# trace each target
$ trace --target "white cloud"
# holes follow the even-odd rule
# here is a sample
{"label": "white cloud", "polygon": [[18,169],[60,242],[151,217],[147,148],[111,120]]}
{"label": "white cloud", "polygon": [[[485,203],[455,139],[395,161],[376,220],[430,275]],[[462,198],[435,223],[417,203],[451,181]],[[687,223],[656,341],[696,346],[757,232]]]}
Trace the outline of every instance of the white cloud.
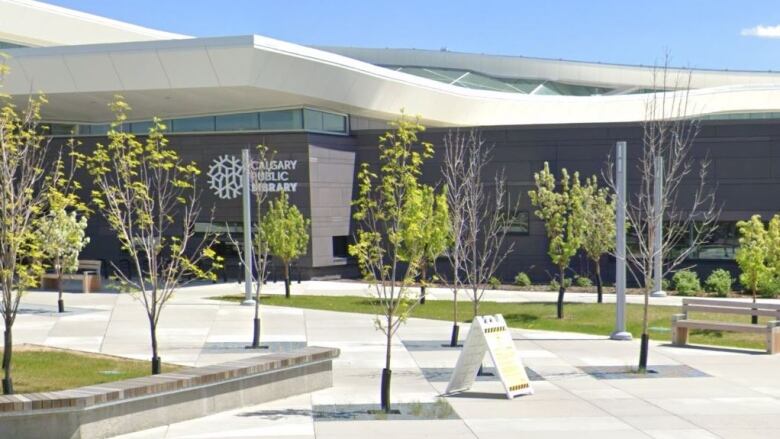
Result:
{"label": "white cloud", "polygon": [[754,27],[744,29],[740,32],[742,36],[748,36],[762,38],[780,38],[780,25],[770,26],[759,25]]}

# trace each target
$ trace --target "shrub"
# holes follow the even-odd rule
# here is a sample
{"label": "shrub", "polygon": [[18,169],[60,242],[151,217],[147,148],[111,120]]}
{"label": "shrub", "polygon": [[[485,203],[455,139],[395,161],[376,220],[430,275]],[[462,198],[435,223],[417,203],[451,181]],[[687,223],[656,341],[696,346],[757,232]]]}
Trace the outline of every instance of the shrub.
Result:
{"label": "shrub", "polygon": [[489,285],[491,289],[497,289],[501,286],[501,282],[497,277],[493,276],[491,276],[488,281],[488,285]]}
{"label": "shrub", "polygon": [[780,278],[770,275],[765,275],[760,278],[758,284],[758,289],[757,293],[760,297],[765,298],[773,298],[777,297],[780,292]]}
{"label": "shrub", "polygon": [[515,277],[514,280],[514,284],[517,286],[525,287],[526,286],[530,286],[531,282],[530,278],[527,274],[523,272],[519,272]]}
{"label": "shrub", "polygon": [[592,287],[593,285],[592,281],[588,277],[578,276],[574,279],[574,284],[579,287]]}
{"label": "shrub", "polygon": [[696,292],[702,291],[698,276],[695,272],[688,270],[682,270],[677,272],[676,272],[673,278],[674,285],[678,295],[686,296]]}
{"label": "shrub", "polygon": [[733,279],[728,271],[724,269],[716,269],[709,275],[705,281],[705,291],[716,294],[719,297],[726,297],[731,290]]}
{"label": "shrub", "polygon": [[[557,279],[553,279],[550,283],[548,289],[549,287],[549,291],[558,291],[560,286],[560,285]],[[565,288],[569,288],[572,284],[572,279],[570,278],[564,278],[564,286]]]}
{"label": "shrub", "polygon": [[664,278],[663,277],[661,284],[662,282],[662,290],[665,291],[669,291],[671,288],[671,283],[668,279]]}

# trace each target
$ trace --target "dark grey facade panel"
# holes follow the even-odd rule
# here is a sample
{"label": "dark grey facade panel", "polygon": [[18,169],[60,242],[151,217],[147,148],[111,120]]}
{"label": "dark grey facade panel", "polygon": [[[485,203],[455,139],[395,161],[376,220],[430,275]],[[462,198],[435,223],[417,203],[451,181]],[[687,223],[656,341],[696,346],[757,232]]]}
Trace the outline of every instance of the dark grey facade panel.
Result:
{"label": "dark grey facade panel", "polygon": [[[337,258],[332,238],[341,244],[347,226],[348,192],[355,196],[354,177],[361,162],[378,163],[377,141],[383,131],[354,131],[350,137],[308,133],[171,135],[170,142],[184,160],[197,162],[203,172],[199,184],[202,194],[201,202],[205,213],[214,207],[214,222],[241,224],[241,198],[225,199],[217,197],[209,187],[208,168],[222,156],[239,156],[242,148],[253,148],[261,142],[276,151],[276,160],[296,160],[296,168],[290,172],[288,181],[298,183],[290,198],[306,216],[312,216],[314,236],[308,254],[298,262],[304,276],[337,274],[353,277],[358,274],[353,264],[344,265],[343,258]],[[513,199],[519,196],[521,209],[529,215],[529,233],[510,236],[516,248],[499,271],[499,276],[509,282],[518,271],[525,271],[537,281],[548,281],[554,271],[547,256],[547,242],[543,223],[535,218],[527,194],[533,187],[533,175],[547,160],[556,173],[563,167],[584,177],[606,173],[607,159],[619,139],[629,143],[629,189],[635,191],[639,182],[635,166],[641,151],[641,126],[637,124],[488,127],[481,130],[487,143],[492,146],[493,160],[485,177],[490,180],[501,170],[505,173]],[[780,123],[773,121],[716,121],[704,123],[692,153],[695,159],[707,157],[710,161],[711,178],[707,182],[717,188],[717,201],[723,205],[722,221],[733,221],[747,218],[755,212],[767,217],[780,210]],[[124,257],[108,226],[96,215],[89,221],[88,234],[93,238],[82,257],[119,261]],[[424,164],[423,181],[432,184],[440,183],[443,141],[448,129],[428,129],[420,139],[434,143],[436,155]],[[705,276],[715,265],[736,269],[733,261],[703,261],[691,261]],[[586,275],[593,270],[586,259],[579,256],[572,261],[572,270]],[[691,196],[697,182],[693,173],[681,186],[681,201]],[[101,138],[87,137],[81,139],[86,154]],[[609,280],[614,266],[608,256],[603,261],[605,279]],[[349,223],[348,234],[354,233],[355,224]],[[335,172],[346,175],[329,176]],[[87,175],[80,178],[88,183]]]}

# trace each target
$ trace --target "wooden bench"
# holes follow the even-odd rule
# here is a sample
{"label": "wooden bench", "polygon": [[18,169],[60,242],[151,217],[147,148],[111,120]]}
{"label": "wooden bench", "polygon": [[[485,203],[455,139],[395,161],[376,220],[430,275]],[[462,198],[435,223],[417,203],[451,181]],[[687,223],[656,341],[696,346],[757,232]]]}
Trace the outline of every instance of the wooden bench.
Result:
{"label": "wooden bench", "polygon": [[[97,260],[78,260],[78,266],[77,273],[62,274],[62,280],[80,280],[82,283],[82,292],[86,294],[92,291],[100,289],[101,285],[101,261]],[[56,273],[46,273],[42,276],[41,283],[43,289],[48,289],[59,290],[59,280]]]}
{"label": "wooden bench", "polygon": [[[780,304],[757,303],[726,300],[692,299],[683,299],[682,314],[676,314],[672,316],[672,345],[681,346],[688,344],[689,329],[703,330],[711,330],[765,334],[768,354],[780,353]],[[749,321],[751,316],[763,316],[773,318],[765,325],[759,325],[747,323],[722,322],[706,320],[696,320],[687,318],[690,312],[705,313],[732,314],[745,316],[745,320]]]}

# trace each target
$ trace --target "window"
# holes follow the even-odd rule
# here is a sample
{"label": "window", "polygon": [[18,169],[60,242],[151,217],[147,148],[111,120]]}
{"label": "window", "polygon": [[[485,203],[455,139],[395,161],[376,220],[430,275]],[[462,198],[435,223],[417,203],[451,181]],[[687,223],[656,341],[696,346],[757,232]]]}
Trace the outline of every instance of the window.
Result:
{"label": "window", "polygon": [[303,128],[301,113],[301,110],[292,110],[270,111],[260,113],[260,130],[295,130]]}
{"label": "window", "polygon": [[130,131],[135,134],[147,135],[152,127],[152,121],[146,121],[144,122],[134,122],[130,124]]}
{"label": "window", "polygon": [[242,113],[244,114],[239,114],[216,116],[216,131],[235,131],[254,130],[258,130],[260,126],[259,118],[257,113]]}
{"label": "window", "polygon": [[173,120],[172,132],[190,132],[213,131],[215,130],[215,118],[212,116],[207,116],[203,117],[198,117],[177,119]]}
{"label": "window", "polygon": [[348,254],[349,236],[344,235],[342,236],[332,236],[333,257],[342,258],[346,258],[349,256]]}
{"label": "window", "polygon": [[739,235],[735,221],[730,221],[726,222],[718,222],[717,227],[708,241],[693,251],[689,257],[690,259],[709,260],[733,260],[735,257],[735,253],[739,245]]}
{"label": "window", "polygon": [[344,133],[347,131],[346,124],[346,118],[345,116],[329,113],[323,113],[323,131],[332,132]]}
{"label": "window", "polygon": [[517,217],[512,223],[509,228],[508,233],[516,235],[529,235],[529,212],[522,211],[524,212],[518,212]]}
{"label": "window", "polygon": [[[338,134],[346,134],[348,130],[348,119],[346,115],[339,114],[310,109],[288,109],[213,116],[207,116],[175,119],[162,121],[166,131],[175,133],[212,132],[265,131],[297,131],[306,130]],[[106,135],[110,127],[110,124],[72,124],[50,123],[45,133],[50,135],[69,136],[72,130],[79,135]],[[127,122],[122,124],[121,130],[139,135],[147,135],[154,122],[148,121]]]}
{"label": "window", "polygon": [[308,109],[304,109],[304,125],[305,129],[309,130],[318,131],[324,131],[323,122],[323,113],[319,111]]}

